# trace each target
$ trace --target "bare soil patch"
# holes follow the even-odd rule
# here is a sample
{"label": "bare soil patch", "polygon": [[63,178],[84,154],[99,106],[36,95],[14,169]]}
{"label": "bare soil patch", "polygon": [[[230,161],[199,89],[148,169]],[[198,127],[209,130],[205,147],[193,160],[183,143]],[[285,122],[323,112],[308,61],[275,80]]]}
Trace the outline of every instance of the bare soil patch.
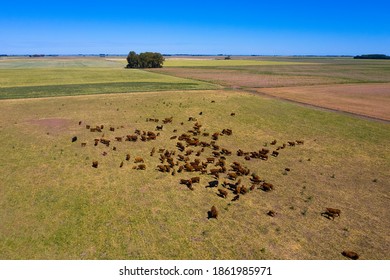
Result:
{"label": "bare soil patch", "polygon": [[71,120],[62,118],[45,118],[43,119],[35,119],[27,121],[29,122],[29,123],[45,129],[51,132],[63,131],[69,128],[69,126],[73,124]]}
{"label": "bare soil patch", "polygon": [[387,83],[383,84],[354,84],[332,85],[325,85],[309,86],[295,87],[267,88],[257,89],[258,92],[281,98],[300,102],[316,106],[328,108],[342,111],[390,121],[390,84]]}

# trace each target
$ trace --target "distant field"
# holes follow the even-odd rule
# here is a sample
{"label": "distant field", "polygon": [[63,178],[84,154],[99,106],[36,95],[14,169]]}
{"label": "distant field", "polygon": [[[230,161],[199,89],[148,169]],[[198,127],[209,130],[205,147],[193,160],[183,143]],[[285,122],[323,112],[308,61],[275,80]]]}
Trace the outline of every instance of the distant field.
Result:
{"label": "distant field", "polygon": [[[166,68],[150,70],[156,72],[184,78],[189,78],[218,84],[230,88],[247,90],[253,92],[265,92],[276,95],[279,97],[328,108],[387,119],[390,108],[388,93],[390,81],[390,62],[378,60],[363,61],[350,58],[311,58],[255,57],[248,61],[247,66],[240,58],[234,58],[225,63],[225,61],[205,60],[198,59],[193,61],[184,59],[182,61],[178,59],[172,60],[177,64]],[[188,64],[194,63],[191,67],[184,67]],[[378,96],[378,88],[383,88]],[[355,88],[357,93],[353,93]]]}
{"label": "distant field", "polygon": [[263,88],[259,90],[259,92],[282,98],[328,108],[362,115],[390,121],[390,83],[386,83],[382,84],[356,84],[330,85],[295,87]]}
{"label": "distant field", "polygon": [[282,65],[291,65],[302,64],[302,62],[296,62],[274,61],[254,60],[242,59],[226,60],[222,58],[217,59],[213,58],[208,59],[206,58],[199,59],[193,58],[166,58],[164,63],[164,67],[219,67],[248,66],[259,66]]}
{"label": "distant field", "polygon": [[55,58],[41,59],[36,59],[16,59],[0,60],[0,99],[48,97],[91,94],[114,93],[123,93],[141,91],[178,90],[215,89],[217,86],[203,82],[158,74],[134,69],[124,69],[124,64],[119,63],[96,58],[84,59],[59,59]]}

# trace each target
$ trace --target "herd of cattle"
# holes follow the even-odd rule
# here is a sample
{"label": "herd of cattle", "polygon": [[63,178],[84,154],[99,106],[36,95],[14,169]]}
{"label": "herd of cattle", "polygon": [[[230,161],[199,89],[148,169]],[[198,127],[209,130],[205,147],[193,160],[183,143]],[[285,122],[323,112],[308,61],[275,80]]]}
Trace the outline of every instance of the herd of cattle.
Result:
{"label": "herd of cattle", "polygon": [[[246,151],[239,148],[231,151],[219,143],[222,137],[232,137],[233,129],[227,128],[209,133],[195,117],[189,117],[185,126],[183,121],[180,127],[192,127],[181,134],[177,129],[172,129],[173,117],[161,119],[147,117],[146,122],[156,125],[153,132],[137,129],[126,135],[118,133],[119,130],[125,130],[124,126],[118,127],[108,126],[109,134],[103,125],[92,126],[86,123],[85,127],[96,136],[98,132],[101,137],[94,137],[92,142],[94,146],[103,145],[113,151],[117,151],[117,146],[122,145],[126,142],[154,142],[161,136],[169,131],[173,133],[169,138],[172,144],[170,149],[152,147],[148,156],[154,158],[158,158],[158,164],[151,166],[145,164],[151,161],[139,156],[132,157],[129,153],[123,154],[123,159],[118,164],[118,168],[123,168],[126,163],[132,163],[132,169],[141,171],[151,168],[157,172],[165,173],[178,177],[178,185],[182,185],[193,191],[202,179],[209,179],[206,188],[216,188],[215,195],[231,201],[238,201],[240,197],[256,190],[261,190],[265,192],[270,192],[275,190],[274,184],[266,181],[246,166],[244,162],[256,160],[266,161],[279,156],[283,149],[293,148],[298,145],[304,145],[304,140],[297,140],[280,143],[276,140],[272,140],[260,149],[253,151]],[[333,220],[340,216],[341,210],[332,208],[326,208],[320,215]],[[208,218],[218,218],[219,212],[214,204],[208,212]],[[343,255],[356,260],[358,256],[355,252],[344,251]],[[99,160],[92,160],[92,168],[99,168]],[[273,210],[269,210],[266,214],[273,217],[278,214]],[[81,142],[81,147],[86,147],[88,142]],[[71,142],[76,142],[78,138],[74,136]],[[100,155],[107,156],[106,150]],[[234,118],[235,113],[229,115]],[[287,167],[285,171],[291,171]],[[80,121],[80,126],[84,123]],[[110,137],[104,135],[114,135]]]}

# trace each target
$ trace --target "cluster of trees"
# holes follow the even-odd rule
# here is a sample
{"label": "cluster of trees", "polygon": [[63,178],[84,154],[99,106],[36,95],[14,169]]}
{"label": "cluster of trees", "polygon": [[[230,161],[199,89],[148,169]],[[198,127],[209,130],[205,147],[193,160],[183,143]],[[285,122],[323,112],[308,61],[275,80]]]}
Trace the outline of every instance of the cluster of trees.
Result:
{"label": "cluster of trees", "polygon": [[355,56],[354,59],[390,59],[390,56],[389,56],[382,54],[367,54],[365,55]]}
{"label": "cluster of trees", "polygon": [[127,68],[161,68],[165,59],[161,53],[153,52],[146,52],[138,54],[131,50],[127,57],[127,61],[128,63],[126,67]]}

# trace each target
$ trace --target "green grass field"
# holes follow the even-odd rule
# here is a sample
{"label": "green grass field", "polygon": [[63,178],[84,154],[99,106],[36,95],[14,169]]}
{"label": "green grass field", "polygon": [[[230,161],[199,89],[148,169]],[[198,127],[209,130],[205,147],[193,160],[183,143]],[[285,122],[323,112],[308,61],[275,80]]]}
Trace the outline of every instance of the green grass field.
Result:
{"label": "green grass field", "polygon": [[125,64],[97,58],[91,59],[59,59],[54,58],[37,60],[32,59],[22,60],[12,59],[0,61],[0,99],[48,97],[92,94],[113,93],[123,93],[141,91],[188,90],[205,89],[215,89],[216,86],[208,83],[139,70],[123,68]]}
{"label": "green grass field", "polygon": [[[390,131],[387,124],[315,109],[234,90],[173,90],[164,91],[90,95],[0,100],[0,137],[5,140],[0,147],[0,259],[346,259],[340,254],[344,249],[358,252],[361,259],[390,259],[389,237],[390,221],[388,216],[390,153],[387,147]],[[205,188],[215,178],[209,174],[183,172],[174,174],[159,172],[156,168],[160,163],[158,149],[166,149],[181,154],[176,147],[177,139],[169,139],[192,129],[195,121],[188,121],[193,116],[202,126],[200,131],[212,133],[228,128],[234,130],[231,136],[221,135],[217,141],[218,145],[233,152],[232,156],[226,156],[227,167],[235,160],[275,186],[274,191],[266,192],[256,188],[235,201],[230,201],[234,196],[230,191],[226,199],[219,197],[216,188]],[[264,148],[275,150],[277,145],[299,139],[305,144],[281,149],[278,157],[271,157],[266,161],[255,159],[247,160],[236,155],[236,150],[255,151]],[[134,134],[135,129],[157,132],[156,128],[165,117],[173,117],[172,124],[163,124],[163,129],[155,141],[115,142],[115,137]],[[341,216],[332,221],[320,215],[328,207],[341,209]],[[195,176],[200,176],[200,184],[194,184],[193,192],[179,181]],[[134,170],[134,157],[143,157],[147,170]],[[38,87],[39,77],[32,70],[25,72],[25,80],[31,75],[32,87]],[[207,219],[207,213],[214,204],[219,211],[218,219]],[[94,139],[102,137],[112,140],[109,147],[100,143],[94,147]],[[90,132],[85,125],[104,126],[103,132]],[[198,158],[204,161],[213,151],[207,147]],[[244,176],[241,183],[247,187],[251,186],[250,178]],[[219,189],[224,181],[234,183],[221,173]],[[87,79],[90,84],[101,83],[100,78],[94,82],[93,75]],[[168,75],[157,76],[160,82],[171,79]],[[159,118],[159,123],[147,122],[146,118]],[[278,212],[275,217],[267,216],[269,209]],[[90,167],[94,160],[99,160],[99,168]],[[203,141],[211,141],[210,136],[197,136]],[[73,88],[71,95],[79,94],[79,89]],[[269,144],[274,139],[278,141],[276,147]],[[22,85],[9,83],[7,87],[17,87]],[[131,161],[124,160],[127,153],[131,155]],[[151,148],[156,148],[156,153],[150,157]],[[197,157],[193,152],[189,158],[194,161]],[[201,147],[186,147],[191,149],[198,151]],[[75,143],[70,140],[75,136],[79,139]],[[143,71],[133,71],[143,76]],[[119,78],[114,83],[124,82]]]}

